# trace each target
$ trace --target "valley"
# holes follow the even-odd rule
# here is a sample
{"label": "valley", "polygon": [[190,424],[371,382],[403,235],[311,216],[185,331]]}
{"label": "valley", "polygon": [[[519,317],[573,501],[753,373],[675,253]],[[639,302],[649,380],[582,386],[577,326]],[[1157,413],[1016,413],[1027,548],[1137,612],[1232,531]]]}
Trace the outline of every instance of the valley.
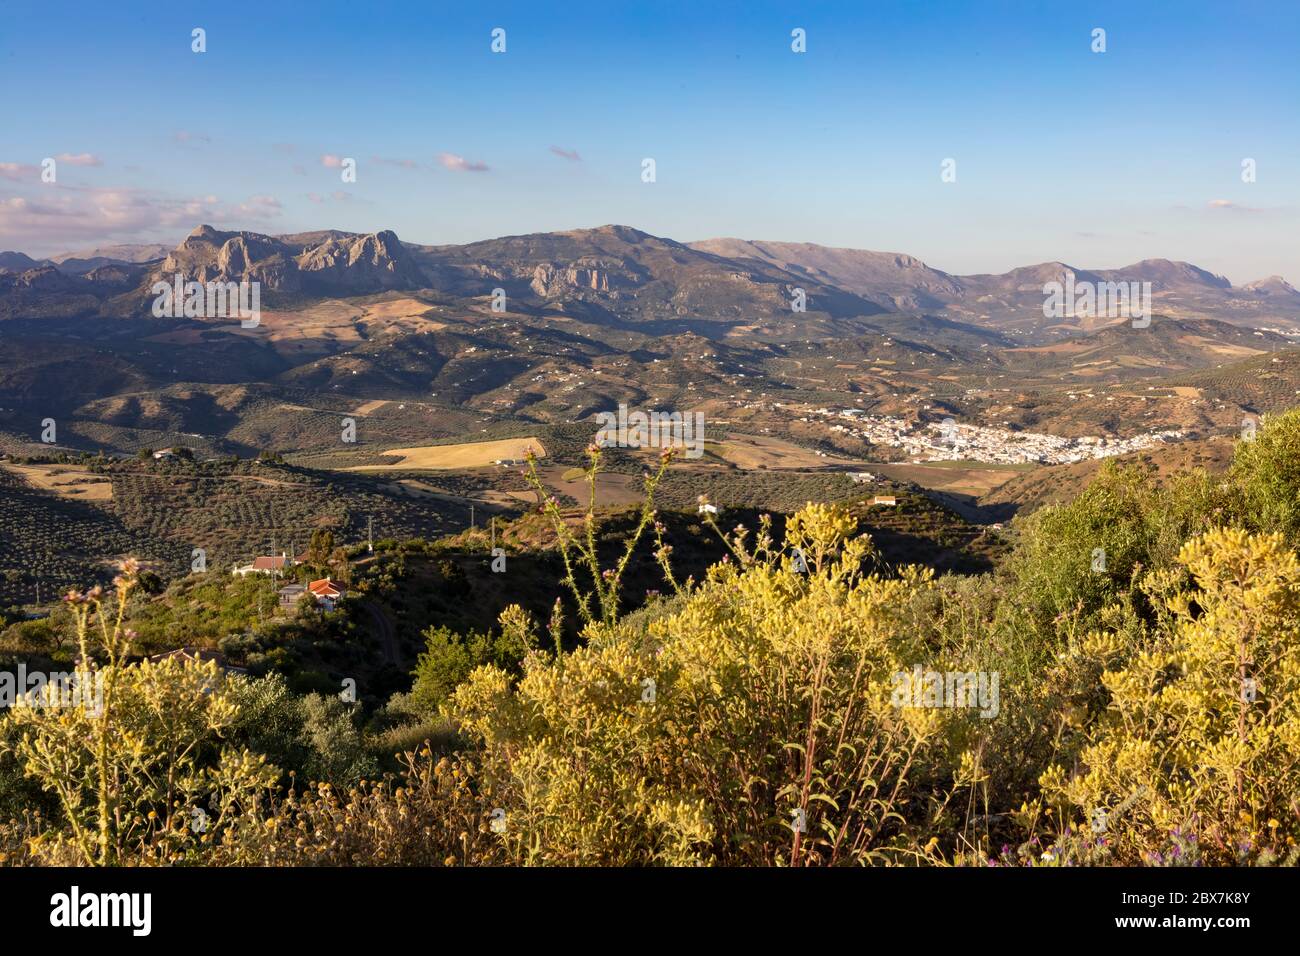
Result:
{"label": "valley", "polygon": [[[1289,407],[1300,393],[1300,296],[1281,280],[1238,288],[1194,265],[1151,260],[1120,270],[1089,271],[1050,262],[998,276],[955,276],[904,255],[734,240],[681,243],[622,225],[511,237],[457,246],[407,244],[390,231],[364,235],[333,230],[277,236],[199,227],[174,248],[102,249],[69,258],[0,257],[0,450],[7,501],[0,600],[30,600],[38,581],[68,585],[126,550],[149,555],[167,575],[182,573],[195,547],[222,563],[329,528],[344,539],[452,534],[492,516],[515,521],[537,504],[520,471],[531,448],[549,493],[575,507],[588,492],[578,476],[600,412],[617,407],[704,415],[703,457],[674,461],[662,490],[666,504],[687,509],[704,490],[724,505],[788,512],[814,496],[851,500],[910,489],[977,529],[1051,499],[1065,477],[1109,457],[1132,460],[1237,434],[1245,420]],[[1084,280],[1152,282],[1155,315],[1148,328],[1092,316],[1044,318],[1042,285],[1065,270]],[[149,308],[151,283],[179,273],[198,282],[261,282],[262,317],[252,328],[229,318],[156,318]],[[597,488],[600,506],[617,510],[634,502],[652,450],[611,449]],[[87,531],[19,542],[22,527],[75,515]],[[183,460],[153,460],[165,448],[184,451]],[[943,563],[942,546],[925,560]]]}

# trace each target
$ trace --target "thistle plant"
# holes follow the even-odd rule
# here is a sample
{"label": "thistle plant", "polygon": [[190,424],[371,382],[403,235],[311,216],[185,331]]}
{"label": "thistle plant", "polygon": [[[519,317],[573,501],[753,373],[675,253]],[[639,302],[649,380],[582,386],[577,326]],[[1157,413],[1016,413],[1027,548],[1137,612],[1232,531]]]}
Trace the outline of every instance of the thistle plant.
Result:
{"label": "thistle plant", "polygon": [[891,580],[861,573],[870,540],[852,536],[852,519],[841,509],[809,508],[790,522],[791,532],[809,556],[809,573],[795,572],[783,551],[738,548],[743,557],[717,564],[675,612],[640,625],[623,621],[560,660],[531,659],[518,683],[497,667],[480,667],[455,694],[447,712],[474,743],[485,805],[504,808],[508,824],[498,840],[507,861],[522,864],[821,865],[915,860],[922,851],[902,812],[917,797],[912,777],[938,757],[947,716],[934,709],[899,709],[891,703],[891,677],[914,656],[900,611],[911,592],[930,587],[930,576],[913,568]]}
{"label": "thistle plant", "polygon": [[219,838],[224,823],[237,815],[252,794],[271,785],[280,772],[246,750],[218,749],[220,735],[237,717],[235,702],[215,663],[173,658],[135,663],[128,661],[134,634],[124,623],[126,607],[139,578],[136,563],[125,562],[110,594],[99,587],[67,595],[77,635],[76,700],[69,705],[55,686],[46,685],[44,699],[16,708],[4,718],[15,731],[13,749],[26,774],[55,796],[67,828],[34,836],[31,851],[50,862],[106,866],[128,861],[179,862],[203,851]]}
{"label": "thistle plant", "polygon": [[[587,464],[582,475],[589,488],[589,499],[581,520],[581,533],[576,535],[557,500],[544,485],[537,471],[537,458],[531,447],[526,456],[527,467],[525,478],[539,496],[541,512],[547,517],[556,536],[565,571],[563,583],[574,596],[579,615],[584,625],[598,622],[612,628],[619,618],[619,598],[624,574],[635,550],[647,528],[656,525],[655,492],[673,458],[673,448],[661,451],[656,469],[643,475],[643,496],[636,523],[626,538],[621,556],[610,567],[602,568],[597,545],[597,480],[602,458],[602,449],[594,441],[586,449]],[[584,569],[591,578],[591,590],[584,588],[578,577],[578,568]],[[659,547],[657,554],[663,551],[662,528],[656,527]]]}

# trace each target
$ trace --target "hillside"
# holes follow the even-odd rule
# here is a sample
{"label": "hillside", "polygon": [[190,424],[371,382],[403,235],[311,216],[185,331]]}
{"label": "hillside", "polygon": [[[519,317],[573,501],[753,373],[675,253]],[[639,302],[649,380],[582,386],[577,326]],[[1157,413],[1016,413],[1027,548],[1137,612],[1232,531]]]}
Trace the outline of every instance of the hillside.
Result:
{"label": "hillside", "polygon": [[[978,498],[977,503],[986,517],[1001,521],[1020,513],[1029,513],[1046,504],[1063,504],[1075,500],[1094,478],[1105,462],[1100,460],[1043,467],[1011,478],[1007,482]],[[1224,472],[1231,463],[1235,439],[1227,435],[1199,440],[1190,440],[1148,451],[1116,457],[1113,462],[1120,465],[1136,465],[1150,472],[1157,481],[1179,473],[1201,468],[1216,475]]]}

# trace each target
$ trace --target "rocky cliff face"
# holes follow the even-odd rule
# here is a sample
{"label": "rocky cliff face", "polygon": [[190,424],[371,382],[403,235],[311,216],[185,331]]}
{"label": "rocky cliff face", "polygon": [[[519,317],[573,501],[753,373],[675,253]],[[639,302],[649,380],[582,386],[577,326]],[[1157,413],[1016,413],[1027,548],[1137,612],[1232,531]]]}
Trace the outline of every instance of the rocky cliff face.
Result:
{"label": "rocky cliff face", "polygon": [[[549,264],[536,265],[533,270],[530,286],[536,294],[545,298],[558,297],[578,289],[583,289],[607,293],[611,291],[610,271],[598,265],[584,265],[576,264],[566,267],[559,267]],[[615,280],[615,286],[625,284]]]}
{"label": "rocky cliff face", "polygon": [[428,284],[420,268],[392,230],[386,230],[375,234],[327,239],[319,245],[307,249],[294,260],[308,284],[327,285],[341,291],[349,291],[361,286],[369,287],[370,291],[419,288]]}
{"label": "rocky cliff face", "polygon": [[0,291],[28,290],[33,292],[64,293],[78,293],[92,295],[107,295],[125,291],[138,281],[143,270],[126,265],[102,266],[83,275],[70,275],[47,263],[21,272],[0,274]]}
{"label": "rocky cliff face", "polygon": [[624,226],[609,225],[596,228],[505,237],[466,245],[417,247],[414,251],[436,289],[470,298],[488,294],[494,285],[507,289],[512,298],[528,298],[585,309],[593,317],[611,311],[627,322],[684,317],[706,321],[748,314],[788,315],[793,288],[803,287],[811,303],[809,308],[839,315],[869,315],[883,311],[879,306],[764,261],[747,260],[739,262]]}
{"label": "rocky cliff face", "polygon": [[323,234],[316,242],[289,241],[252,232],[221,232],[206,224],[195,229],[163,262],[158,271],[164,279],[178,272],[195,281],[259,281],[268,292],[344,295],[363,295],[391,289],[417,289],[428,285],[422,271],[394,233],[388,230],[369,235]]}

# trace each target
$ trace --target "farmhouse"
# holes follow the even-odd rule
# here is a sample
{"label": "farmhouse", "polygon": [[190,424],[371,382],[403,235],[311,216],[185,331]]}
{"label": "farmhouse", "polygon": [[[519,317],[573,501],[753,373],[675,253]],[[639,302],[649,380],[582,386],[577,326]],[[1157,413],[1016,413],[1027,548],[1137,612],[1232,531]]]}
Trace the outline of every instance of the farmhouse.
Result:
{"label": "farmhouse", "polygon": [[340,583],[327,578],[310,582],[307,587],[319,606],[328,611],[334,610],[338,602],[342,600],[346,593],[346,587]]}
{"label": "farmhouse", "polygon": [[251,564],[240,566],[235,566],[231,574],[242,577],[252,573],[267,574],[277,576],[283,571],[298,563],[283,553],[279,556],[257,556]]}
{"label": "farmhouse", "polygon": [[872,500],[872,506],[896,506],[897,503],[896,496],[875,495]]}

